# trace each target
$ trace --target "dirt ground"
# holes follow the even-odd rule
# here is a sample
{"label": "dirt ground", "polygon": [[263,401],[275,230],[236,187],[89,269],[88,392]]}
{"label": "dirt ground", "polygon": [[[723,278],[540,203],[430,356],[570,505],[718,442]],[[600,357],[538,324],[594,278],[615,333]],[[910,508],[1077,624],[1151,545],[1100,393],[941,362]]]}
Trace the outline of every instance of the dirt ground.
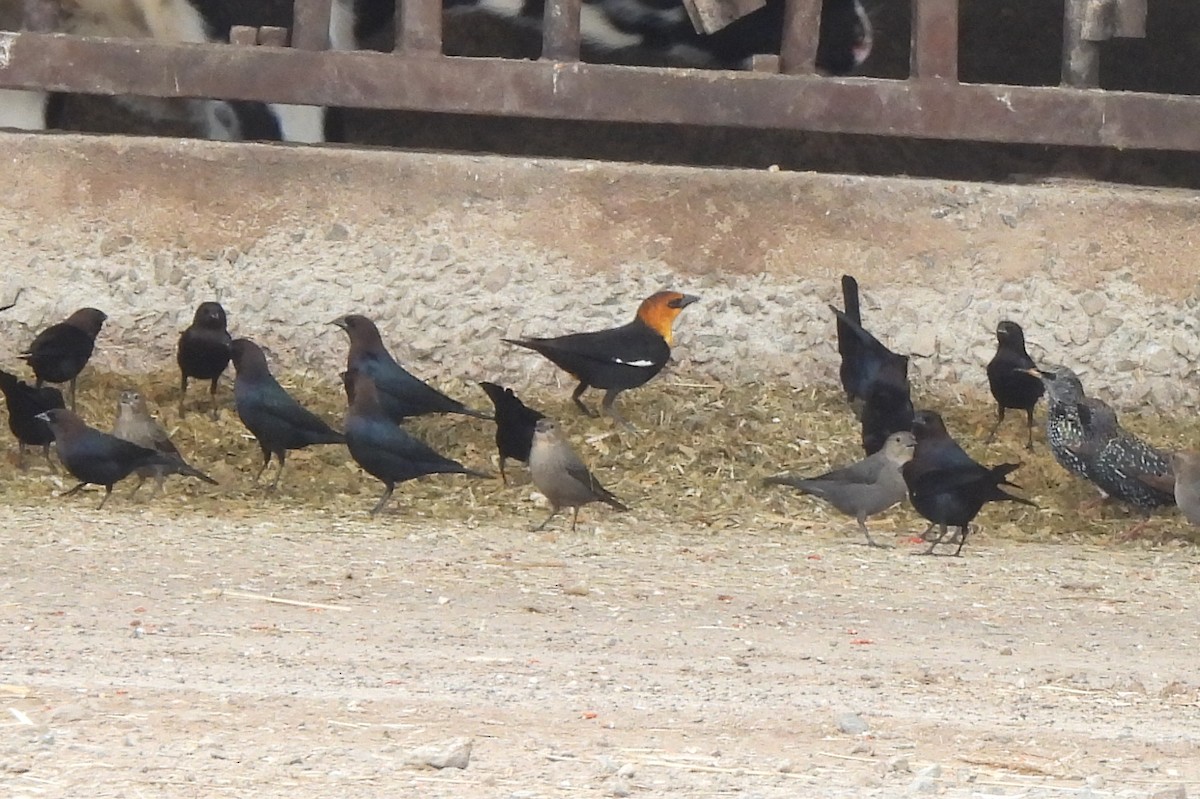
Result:
{"label": "dirt ground", "polygon": [[[1195,548],[1021,543],[978,536],[961,559],[916,557],[907,530],[878,525],[896,549],[868,550],[847,527],[800,533],[659,524],[588,508],[575,534],[559,522],[536,534],[524,523],[431,522],[405,503],[386,518],[370,522],[361,510],[290,510],[286,496],[261,496],[219,519],[197,513],[171,496],[155,503],[128,500],[124,485],[104,512],[93,511],[95,496],[7,506],[0,580],[0,793],[14,797],[420,796],[425,797],[692,796],[1179,796],[1198,785],[1196,648],[1200,632]],[[460,737],[473,744],[468,768],[438,770],[411,764],[412,749]]]}

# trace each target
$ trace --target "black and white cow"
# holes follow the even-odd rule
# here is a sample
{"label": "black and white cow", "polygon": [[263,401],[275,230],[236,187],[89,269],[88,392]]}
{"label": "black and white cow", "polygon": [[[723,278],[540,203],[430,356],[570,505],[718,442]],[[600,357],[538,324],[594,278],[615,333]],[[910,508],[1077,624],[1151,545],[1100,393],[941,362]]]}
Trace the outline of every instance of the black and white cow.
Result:
{"label": "black and white cow", "polygon": [[[589,60],[709,68],[735,68],[751,55],[779,52],[784,0],[767,0],[767,5],[711,35],[697,34],[680,0],[585,0],[581,12],[581,35]],[[232,25],[290,27],[290,3],[285,0],[60,0],[61,31],[82,35],[131,37],[195,43],[228,41]],[[267,114],[251,112],[251,106],[218,100],[158,100],[151,98],[122,98],[121,103],[149,117],[189,121],[207,139],[277,138],[295,142],[320,142],[328,139],[325,108],[283,104],[268,104]],[[817,65],[824,72],[839,75],[851,73],[870,55],[873,29],[860,0],[824,0]],[[333,0],[329,35],[333,49],[352,49],[387,25],[395,13],[395,0]],[[46,129],[47,95],[43,92],[0,89],[0,128]],[[540,26],[544,0],[444,0],[447,12],[483,12],[532,27]],[[0,29],[18,29],[23,0],[0,0]]]}

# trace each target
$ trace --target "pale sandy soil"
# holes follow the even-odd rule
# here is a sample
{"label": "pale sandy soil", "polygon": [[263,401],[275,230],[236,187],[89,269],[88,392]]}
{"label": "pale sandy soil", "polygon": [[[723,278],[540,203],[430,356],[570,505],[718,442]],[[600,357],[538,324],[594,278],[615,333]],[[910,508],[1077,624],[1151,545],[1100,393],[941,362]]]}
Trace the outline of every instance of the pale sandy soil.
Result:
{"label": "pale sandy soil", "polygon": [[[119,496],[101,513],[88,498],[6,508],[0,584],[0,795],[16,797],[215,797],[904,796],[928,765],[941,766],[928,788],[945,796],[1147,796],[1200,783],[1197,564],[1195,549],[1015,543],[979,535],[961,559],[914,557],[912,543],[887,551],[867,550],[842,528],[821,535],[653,526],[590,509],[577,533],[531,534],[523,524],[414,523],[410,508],[373,523],[360,514],[286,510],[284,498],[266,498],[220,520]],[[469,768],[437,771],[408,764],[410,749],[460,736],[474,743]],[[839,731],[838,718],[856,712],[870,728],[858,735]]]}

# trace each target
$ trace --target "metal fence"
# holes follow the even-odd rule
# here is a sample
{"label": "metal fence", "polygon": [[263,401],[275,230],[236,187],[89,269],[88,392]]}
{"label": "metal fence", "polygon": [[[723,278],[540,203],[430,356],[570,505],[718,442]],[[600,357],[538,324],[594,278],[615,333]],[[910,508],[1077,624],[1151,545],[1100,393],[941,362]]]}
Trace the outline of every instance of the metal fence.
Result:
{"label": "metal fence", "polygon": [[147,40],[100,39],[40,32],[53,29],[53,19],[38,18],[45,1],[27,4],[26,31],[0,35],[0,87],[92,94],[132,94],[159,97],[202,97],[316,105],[542,118],[836,132],[925,138],[1189,151],[1200,151],[1200,97],[1098,90],[1099,42],[1112,36],[1144,36],[1147,0],[1065,0],[1062,86],[1025,86],[958,82],[959,0],[912,0],[911,70],[908,79],[832,78],[814,75],[821,0],[788,0],[780,55],[757,58],[748,71],[691,70],[581,63],[580,0],[546,0],[540,61],[443,56],[441,0],[406,0],[398,5],[394,53],[328,51],[330,0],[296,0],[290,48],[280,31],[235,30],[231,39],[240,46],[179,44]]}

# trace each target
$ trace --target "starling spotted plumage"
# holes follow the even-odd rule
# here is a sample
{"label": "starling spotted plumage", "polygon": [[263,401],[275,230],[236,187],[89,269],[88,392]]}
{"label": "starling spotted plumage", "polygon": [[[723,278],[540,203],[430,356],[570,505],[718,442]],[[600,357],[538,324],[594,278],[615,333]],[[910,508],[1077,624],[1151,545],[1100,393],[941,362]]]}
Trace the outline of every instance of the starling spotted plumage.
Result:
{"label": "starling spotted plumage", "polygon": [[1007,409],[1024,410],[1027,416],[1028,449],[1032,451],[1033,445],[1034,408],[1043,395],[1045,388],[1042,382],[1028,372],[1037,366],[1027,352],[1023,330],[1017,323],[1005,320],[998,323],[996,333],[998,346],[996,353],[986,368],[990,390],[997,403],[997,418],[987,438],[988,443],[993,441]]}
{"label": "starling spotted plumage", "polygon": [[1078,408],[1088,442],[1083,453],[1087,460],[1091,481],[1107,496],[1143,512],[1148,512],[1156,508],[1175,504],[1174,478],[1169,457],[1122,427],[1114,410],[1101,400],[1090,398]]}
{"label": "starling spotted plumage", "polygon": [[1048,409],[1045,430],[1048,445],[1056,461],[1070,473],[1085,480],[1091,481],[1088,452],[1090,448],[1095,448],[1095,443],[1087,440],[1088,435],[1080,415],[1080,408],[1087,398],[1080,379],[1073,371],[1063,366],[1045,365],[1042,369],[1030,368],[1027,372],[1030,376],[1039,378],[1045,387],[1048,401]]}

